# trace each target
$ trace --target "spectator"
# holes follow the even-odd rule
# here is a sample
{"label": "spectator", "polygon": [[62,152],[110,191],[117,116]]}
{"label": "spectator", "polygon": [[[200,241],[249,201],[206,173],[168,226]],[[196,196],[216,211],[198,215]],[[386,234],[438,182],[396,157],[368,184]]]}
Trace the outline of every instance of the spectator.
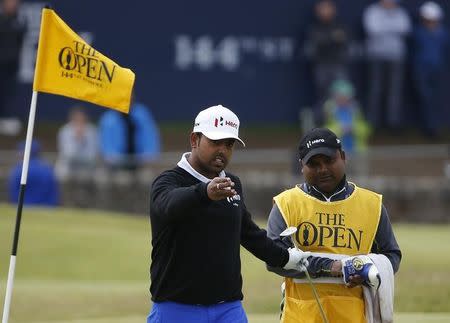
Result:
{"label": "spectator", "polygon": [[341,140],[342,147],[345,152],[350,155],[364,151],[367,147],[367,142],[370,131],[370,126],[365,120],[360,110],[358,103],[354,97],[354,87],[350,82],[343,80],[336,80],[331,87],[331,95],[330,99],[326,101],[324,106],[325,116],[325,126],[335,133]]}
{"label": "spectator", "polygon": [[421,23],[415,29],[413,39],[413,78],[418,95],[421,115],[421,125],[426,135],[433,137],[437,135],[438,119],[441,114],[439,105],[445,73],[446,57],[448,54],[448,35],[441,23],[443,16],[443,12],[440,6],[430,1],[423,4],[420,8]]}
{"label": "spectator", "polygon": [[160,136],[158,127],[148,107],[141,103],[136,102],[133,97],[129,115],[112,110],[105,112],[101,117],[99,124],[99,131],[100,149],[103,159],[109,168],[134,170],[144,163],[153,161],[160,155]]}
{"label": "spectator", "polygon": [[[50,165],[40,157],[40,144],[35,140],[32,144],[30,155],[26,188],[24,199],[24,205],[56,206],[59,202],[59,190],[55,175],[52,166]],[[9,176],[8,186],[9,196],[9,201],[12,203],[18,203],[18,197],[20,189],[20,185],[22,169],[22,161],[12,169],[12,170]],[[19,151],[23,154],[25,144],[23,143],[19,145]]]}
{"label": "spectator", "polygon": [[90,123],[88,117],[81,106],[74,106],[69,114],[69,122],[60,129],[58,135],[58,150],[59,154],[56,169],[59,176],[63,178],[78,175],[88,174],[94,170],[96,165],[98,148],[96,127]]}
{"label": "spectator", "polygon": [[[369,6],[365,11],[363,15],[363,23],[367,36],[367,52],[369,63],[369,83],[368,114],[369,120],[375,128],[383,127],[385,122],[392,129],[402,126],[401,115],[402,97],[404,73],[404,64],[407,52],[406,45],[406,37],[411,29],[411,24],[410,19],[406,11],[398,5],[399,0],[382,0]],[[386,104],[384,110],[382,98],[386,97]],[[381,120],[382,115],[386,115],[386,120]]]}
{"label": "spectator", "polygon": [[334,2],[330,0],[320,0],[315,7],[316,22],[310,29],[307,35],[306,42],[306,54],[311,58],[313,65],[313,75],[315,88],[319,101],[324,100],[327,96],[330,85],[334,80],[348,77],[347,65],[348,57],[350,36],[344,25],[343,25],[336,20],[336,7]]}
{"label": "spectator", "polygon": [[0,51],[0,134],[14,135],[21,129],[20,121],[12,118],[7,118],[7,108],[14,96],[17,84],[16,79],[19,63],[19,58],[25,31],[25,26],[18,18],[17,12],[20,4],[20,0],[0,0]]}

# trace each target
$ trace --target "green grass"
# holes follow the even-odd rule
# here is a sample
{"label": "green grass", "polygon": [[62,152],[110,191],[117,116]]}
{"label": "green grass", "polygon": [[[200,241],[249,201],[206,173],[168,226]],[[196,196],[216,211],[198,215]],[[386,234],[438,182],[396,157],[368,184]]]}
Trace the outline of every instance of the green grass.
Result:
{"label": "green grass", "polygon": [[[125,323],[144,322],[150,306],[148,289],[149,285],[150,229],[148,218],[84,210],[50,209],[38,209],[24,208],[10,319],[10,323],[27,322],[48,323],[52,322],[107,323]],[[447,251],[450,244],[450,226],[412,225],[395,225],[396,234],[405,256],[396,278],[396,322],[450,322],[450,316],[450,259]],[[280,277],[266,271],[264,264],[243,249],[242,256],[242,269],[244,277],[244,306],[249,314],[250,322],[260,323],[277,322]],[[3,303],[15,217],[15,207],[0,205],[0,309]]]}
{"label": "green grass", "polygon": [[418,311],[429,312],[450,312],[450,259],[449,255],[450,235],[450,225],[402,225],[396,227],[396,234],[403,253],[403,258],[401,267],[396,277],[396,289],[395,293],[396,309],[403,312],[414,312]]}

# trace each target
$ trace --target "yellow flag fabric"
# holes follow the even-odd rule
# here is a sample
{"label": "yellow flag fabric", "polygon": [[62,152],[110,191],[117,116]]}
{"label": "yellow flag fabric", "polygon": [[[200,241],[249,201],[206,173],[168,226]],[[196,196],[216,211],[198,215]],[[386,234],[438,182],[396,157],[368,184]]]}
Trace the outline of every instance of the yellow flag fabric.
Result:
{"label": "yellow flag fabric", "polygon": [[135,75],[130,69],[121,67],[113,61],[100,53],[89,45],[70,28],[52,9],[43,8],[37,57],[33,86],[33,90],[59,95],[86,101],[123,112],[128,114]]}

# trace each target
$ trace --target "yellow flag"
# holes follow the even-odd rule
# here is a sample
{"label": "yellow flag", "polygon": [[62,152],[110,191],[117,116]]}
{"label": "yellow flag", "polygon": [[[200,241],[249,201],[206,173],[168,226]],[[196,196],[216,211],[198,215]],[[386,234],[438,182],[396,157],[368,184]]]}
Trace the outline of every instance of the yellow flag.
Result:
{"label": "yellow flag", "polygon": [[135,78],[134,73],[129,69],[123,68],[110,59],[100,53],[90,46],[69,27],[52,9],[43,8],[36,65],[33,86],[33,90],[43,92],[65,96],[93,103],[128,113],[130,104],[131,94]]}

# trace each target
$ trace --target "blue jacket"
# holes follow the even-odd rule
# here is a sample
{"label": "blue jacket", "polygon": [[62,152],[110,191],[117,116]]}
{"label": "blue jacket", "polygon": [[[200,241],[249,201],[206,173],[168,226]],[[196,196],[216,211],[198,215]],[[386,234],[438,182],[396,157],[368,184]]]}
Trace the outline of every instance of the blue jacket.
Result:
{"label": "blue jacket", "polygon": [[[153,160],[159,156],[161,148],[160,145],[160,136],[158,127],[149,109],[144,105],[140,103],[134,103],[130,109],[130,116],[135,126],[135,132],[134,141],[137,158],[142,161],[146,161]],[[118,111],[110,110],[102,115],[99,122],[99,134],[100,150],[104,159],[109,162],[117,162],[127,157],[127,131],[125,121]]]}
{"label": "blue jacket", "polygon": [[437,27],[435,30],[430,30],[420,25],[414,30],[414,62],[416,66],[425,66],[439,68],[445,65],[448,42],[448,34],[442,26]]}
{"label": "blue jacket", "polygon": [[[32,156],[30,159],[26,186],[24,198],[24,205],[55,206],[59,204],[59,193],[58,184],[52,167],[48,163],[36,156]],[[12,203],[18,203],[18,197],[20,189],[20,184],[22,169],[22,163],[20,163],[14,167],[10,174],[8,183],[9,201]]]}

